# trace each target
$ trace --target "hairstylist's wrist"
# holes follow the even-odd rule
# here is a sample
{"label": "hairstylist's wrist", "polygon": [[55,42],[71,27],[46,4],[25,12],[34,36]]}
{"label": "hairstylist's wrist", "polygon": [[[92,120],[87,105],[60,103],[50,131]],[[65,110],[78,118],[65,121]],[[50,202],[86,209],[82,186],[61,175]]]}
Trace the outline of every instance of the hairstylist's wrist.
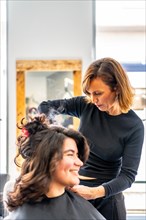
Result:
{"label": "hairstylist's wrist", "polygon": [[101,185],[102,186],[94,187],[92,188],[92,192],[94,197],[96,197],[93,199],[104,197],[105,195],[105,188]]}

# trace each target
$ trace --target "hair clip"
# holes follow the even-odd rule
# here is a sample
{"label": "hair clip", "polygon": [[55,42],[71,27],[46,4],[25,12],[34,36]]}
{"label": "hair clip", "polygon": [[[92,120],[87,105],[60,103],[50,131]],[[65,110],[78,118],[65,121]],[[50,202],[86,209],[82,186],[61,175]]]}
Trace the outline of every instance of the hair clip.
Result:
{"label": "hair clip", "polygon": [[22,129],[22,132],[25,137],[29,137],[30,133],[28,131],[24,126]]}

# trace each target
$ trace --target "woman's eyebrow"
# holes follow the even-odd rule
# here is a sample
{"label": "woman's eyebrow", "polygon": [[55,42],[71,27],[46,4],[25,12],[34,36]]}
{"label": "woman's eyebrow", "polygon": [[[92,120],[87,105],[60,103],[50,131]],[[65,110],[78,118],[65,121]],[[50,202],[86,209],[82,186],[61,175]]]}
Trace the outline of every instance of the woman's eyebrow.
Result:
{"label": "woman's eyebrow", "polygon": [[66,150],[62,153],[65,153],[63,154],[71,152],[72,153],[78,155],[78,151],[76,151],[72,149],[67,149],[69,150]]}
{"label": "woman's eyebrow", "polygon": [[65,150],[63,153],[73,152],[74,154],[75,150],[71,149],[67,149],[69,150]]}

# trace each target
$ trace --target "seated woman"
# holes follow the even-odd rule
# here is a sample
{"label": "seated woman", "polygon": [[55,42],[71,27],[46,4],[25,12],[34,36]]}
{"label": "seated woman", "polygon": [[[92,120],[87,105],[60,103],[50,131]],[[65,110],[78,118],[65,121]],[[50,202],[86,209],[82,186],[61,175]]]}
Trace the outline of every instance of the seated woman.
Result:
{"label": "seated woman", "polygon": [[7,197],[6,204],[9,214],[3,219],[12,220],[62,220],[102,220],[106,220],[90,203],[80,196],[69,190],[66,189],[80,183],[79,182],[78,171],[87,158],[89,153],[89,148],[85,138],[82,134],[75,130],[53,125],[48,125],[44,114],[31,119],[29,122],[24,123],[24,120],[21,121],[21,126],[17,126],[22,131],[19,137],[17,138],[18,154],[15,158],[16,165],[18,166],[17,159],[20,154],[24,159],[19,177],[17,178],[12,191],[8,192]]}

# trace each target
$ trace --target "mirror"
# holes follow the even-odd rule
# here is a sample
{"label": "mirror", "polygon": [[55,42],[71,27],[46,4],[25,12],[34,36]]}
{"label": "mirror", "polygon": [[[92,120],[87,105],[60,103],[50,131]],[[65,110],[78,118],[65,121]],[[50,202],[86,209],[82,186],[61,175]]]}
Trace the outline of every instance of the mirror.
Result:
{"label": "mirror", "polygon": [[[34,117],[37,113],[37,109],[38,105],[43,101],[41,100],[50,100],[66,98],[70,98],[74,96],[73,87],[74,83],[73,82],[73,73],[69,71],[64,72],[56,71],[42,72],[36,71],[38,72],[33,72],[25,73],[25,85],[26,113],[27,120],[29,116]],[[58,112],[52,109],[49,112],[49,117],[51,122],[58,125],[62,125],[62,126],[74,128],[73,124],[73,117],[72,117],[68,115],[55,114]]]}
{"label": "mirror", "polygon": [[[81,81],[82,75],[81,71],[82,67],[82,64],[80,60],[16,60],[16,75],[17,79],[16,84],[16,110],[17,114],[16,119],[18,123],[24,117],[26,117],[26,113],[32,110],[31,114],[35,114],[34,110],[38,105],[41,101],[51,99],[63,98],[67,98],[73,96],[77,96],[82,94],[81,89]],[[78,118],[73,118],[73,128],[77,129],[79,122]],[[17,132],[18,135],[18,129]]]}

